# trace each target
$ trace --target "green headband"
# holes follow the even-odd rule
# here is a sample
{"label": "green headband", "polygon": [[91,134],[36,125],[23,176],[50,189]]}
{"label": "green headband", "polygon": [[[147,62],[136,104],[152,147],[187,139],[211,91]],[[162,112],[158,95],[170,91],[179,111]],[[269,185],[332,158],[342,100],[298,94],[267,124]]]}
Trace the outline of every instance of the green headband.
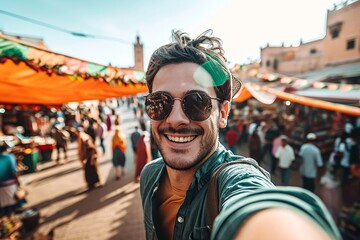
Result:
{"label": "green headband", "polygon": [[211,76],[213,80],[213,85],[216,86],[220,86],[224,84],[227,80],[231,78],[231,75],[227,68],[225,67],[217,57],[212,54],[208,52],[205,52],[206,56],[208,57],[208,61],[201,65]]}

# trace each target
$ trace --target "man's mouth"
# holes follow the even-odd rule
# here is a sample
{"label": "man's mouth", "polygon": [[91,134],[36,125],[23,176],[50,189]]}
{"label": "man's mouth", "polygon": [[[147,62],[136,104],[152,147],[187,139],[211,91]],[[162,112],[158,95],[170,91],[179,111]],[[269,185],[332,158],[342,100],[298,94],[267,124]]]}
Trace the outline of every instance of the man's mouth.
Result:
{"label": "man's mouth", "polygon": [[192,135],[194,136],[179,136],[165,135],[167,139],[173,142],[180,143],[185,143],[193,141],[196,137],[196,136]]}

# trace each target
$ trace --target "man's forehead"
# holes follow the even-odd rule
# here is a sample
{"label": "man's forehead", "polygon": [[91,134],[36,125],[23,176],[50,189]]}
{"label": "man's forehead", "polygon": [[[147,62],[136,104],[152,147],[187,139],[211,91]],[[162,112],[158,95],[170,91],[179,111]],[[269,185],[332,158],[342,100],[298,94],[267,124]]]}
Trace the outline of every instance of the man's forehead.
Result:
{"label": "man's forehead", "polygon": [[182,63],[168,64],[161,68],[155,76],[153,83],[153,89],[163,86],[179,87],[186,87],[187,85],[191,85],[191,87],[195,87],[197,85],[201,88],[206,88],[210,87],[213,88],[213,81],[212,77],[202,66],[195,63],[189,62]]}

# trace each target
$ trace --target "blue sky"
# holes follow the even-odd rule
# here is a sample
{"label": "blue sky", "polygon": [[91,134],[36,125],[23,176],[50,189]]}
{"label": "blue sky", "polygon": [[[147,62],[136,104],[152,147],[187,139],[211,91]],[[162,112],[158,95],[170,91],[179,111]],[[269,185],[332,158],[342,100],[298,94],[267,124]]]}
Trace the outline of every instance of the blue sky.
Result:
{"label": "blue sky", "polygon": [[138,33],[144,45],[145,66],[153,51],[158,47],[169,42],[172,29],[182,29],[195,37],[207,29],[213,29],[215,35],[221,38],[224,43],[225,53],[229,61],[233,63],[243,63],[260,58],[260,48],[267,44],[280,46],[283,41],[287,45],[298,45],[300,37],[305,42],[321,38],[325,35],[326,13],[337,0],[205,0],[179,0],[175,1],[145,0],[31,0],[1,0],[0,10],[9,12],[56,26],[70,31],[117,38],[124,41],[111,41],[98,39],[78,37],[31,23],[2,14],[0,14],[0,30],[10,34],[35,36],[43,39],[45,43],[52,51],[105,65],[110,64],[120,67],[128,67],[134,64],[132,44]]}

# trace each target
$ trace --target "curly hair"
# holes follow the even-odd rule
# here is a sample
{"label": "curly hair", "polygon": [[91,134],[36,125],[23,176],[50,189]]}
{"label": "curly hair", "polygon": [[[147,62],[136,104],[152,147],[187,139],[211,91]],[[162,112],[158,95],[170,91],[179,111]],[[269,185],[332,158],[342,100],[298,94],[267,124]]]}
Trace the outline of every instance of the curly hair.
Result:
{"label": "curly hair", "polygon": [[232,82],[231,80],[233,77],[226,66],[226,59],[225,57],[221,39],[214,36],[212,36],[212,30],[207,30],[195,39],[191,39],[188,34],[179,30],[172,30],[172,43],[167,44],[157,49],[153,54],[150,59],[146,75],[147,85],[150,93],[152,92],[152,88],[154,77],[161,68],[169,64],[190,62],[198,64],[204,67],[210,74],[213,78],[215,90],[218,98],[230,101],[233,96],[232,91]]}

